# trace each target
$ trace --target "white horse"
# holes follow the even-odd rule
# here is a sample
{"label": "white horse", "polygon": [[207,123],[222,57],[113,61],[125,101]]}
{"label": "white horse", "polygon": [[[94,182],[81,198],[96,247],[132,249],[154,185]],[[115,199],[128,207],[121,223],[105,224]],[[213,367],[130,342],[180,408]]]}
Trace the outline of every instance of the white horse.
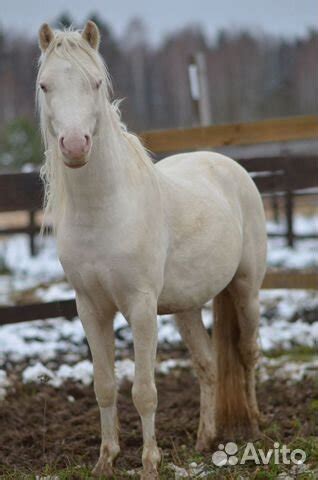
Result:
{"label": "white horse", "polygon": [[[119,451],[116,411],[116,384],[114,372],[114,345],[113,320],[116,312],[121,312],[130,324],[134,337],[135,376],[132,389],[133,401],[141,417],[143,436],[143,479],[158,478],[157,467],[161,459],[155,436],[155,417],[157,398],[154,374],[157,340],[157,313],[174,313],[182,336],[192,355],[193,364],[200,383],[200,419],[197,441],[197,449],[211,448],[211,442],[220,437],[233,440],[257,434],[259,413],[255,393],[254,369],[258,351],[257,342],[259,311],[258,297],[265,271],[266,255],[266,238],[264,214],[260,195],[246,171],[231,159],[216,153],[196,152],[172,156],[154,165],[137,137],[127,132],[120,119],[116,105],[109,103],[110,80],[98,50],[100,37],[98,29],[93,22],[88,22],[82,33],[75,31],[55,32],[45,23],[41,28],[38,36],[42,53],[37,81],[39,109],[46,156],[43,174],[46,185],[46,210],[51,212],[55,225],[59,257],[68,279],[75,289],[77,307],[92,353],[94,368],[94,386],[101,417],[102,440],[99,460],[94,470],[95,475],[112,475],[113,462]],[[213,297],[215,314],[212,341],[202,323],[201,307]]]}

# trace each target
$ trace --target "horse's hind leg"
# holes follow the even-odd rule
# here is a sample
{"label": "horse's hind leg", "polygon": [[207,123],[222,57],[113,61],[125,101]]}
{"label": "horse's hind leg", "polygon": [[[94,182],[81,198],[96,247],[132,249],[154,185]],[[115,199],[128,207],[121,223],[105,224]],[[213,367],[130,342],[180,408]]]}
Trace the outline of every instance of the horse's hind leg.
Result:
{"label": "horse's hind leg", "polygon": [[238,272],[228,287],[215,297],[214,306],[213,342],[215,348],[217,372],[216,405],[216,429],[218,438],[234,440],[241,438],[247,439],[254,438],[259,434],[258,425],[259,414],[257,405],[255,389],[255,366],[258,354],[258,347],[257,342],[259,315],[257,282],[253,282],[249,274]]}
{"label": "horse's hind leg", "polygon": [[256,395],[255,380],[255,369],[259,354],[259,348],[257,340],[259,325],[259,290],[252,289],[249,282],[246,282],[246,276],[238,274],[231,283],[230,292],[233,297],[235,307],[237,315],[240,333],[239,340],[239,349],[245,372],[246,382],[246,387],[247,399],[250,410],[253,426],[254,436],[258,431],[258,426],[259,412]]}
{"label": "horse's hind leg", "polygon": [[194,369],[198,377],[200,385],[200,419],[196,447],[199,451],[209,449],[215,436],[214,392],[215,390],[215,374],[214,361],[211,346],[211,339],[202,322],[201,313],[201,309],[194,311],[184,312],[175,316],[178,327],[182,337],[191,354]]}

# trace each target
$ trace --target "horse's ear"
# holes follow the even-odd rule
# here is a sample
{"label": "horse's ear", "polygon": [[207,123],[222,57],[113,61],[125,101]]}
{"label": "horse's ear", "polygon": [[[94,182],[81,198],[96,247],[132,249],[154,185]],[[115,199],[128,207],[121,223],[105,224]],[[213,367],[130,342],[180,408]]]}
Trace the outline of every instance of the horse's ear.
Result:
{"label": "horse's ear", "polygon": [[86,25],[82,33],[82,37],[86,40],[93,49],[98,50],[100,42],[100,34],[99,30],[97,26],[93,21],[89,20]]}
{"label": "horse's ear", "polygon": [[53,39],[54,39],[55,35],[53,31],[50,26],[46,23],[44,23],[41,27],[39,31],[39,45],[42,52],[45,52]]}

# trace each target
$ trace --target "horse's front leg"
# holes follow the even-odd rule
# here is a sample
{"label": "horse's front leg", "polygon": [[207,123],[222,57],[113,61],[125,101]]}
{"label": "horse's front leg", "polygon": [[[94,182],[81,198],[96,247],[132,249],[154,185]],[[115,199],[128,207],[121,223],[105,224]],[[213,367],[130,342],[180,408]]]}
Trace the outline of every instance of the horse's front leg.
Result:
{"label": "horse's front leg", "polygon": [[154,376],[157,342],[157,301],[150,296],[146,296],[135,301],[128,316],[128,319],[132,329],[134,342],[135,366],[135,376],[132,391],[133,402],[141,418],[144,444],[142,457],[143,469],[141,479],[146,480],[158,479],[157,467],[160,461],[160,454],[157,444],[155,434],[155,416],[157,405],[157,393]]}
{"label": "horse's front leg", "polygon": [[108,477],[113,476],[113,463],[120,450],[118,441],[117,412],[116,402],[117,392],[114,368],[114,337],[113,324],[114,312],[111,308],[102,315],[94,309],[92,304],[85,298],[81,298],[77,297],[77,304],[78,312],[84,328],[92,354],[94,371],[94,388],[97,401],[99,406],[101,422],[101,434],[102,438],[100,450],[100,457],[92,473],[98,477],[104,475]]}

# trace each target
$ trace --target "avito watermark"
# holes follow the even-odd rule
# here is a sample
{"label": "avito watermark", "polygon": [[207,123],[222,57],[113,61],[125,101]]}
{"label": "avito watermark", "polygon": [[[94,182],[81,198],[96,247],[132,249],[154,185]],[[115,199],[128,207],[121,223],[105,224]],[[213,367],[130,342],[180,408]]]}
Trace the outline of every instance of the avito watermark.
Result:
{"label": "avito watermark", "polygon": [[238,458],[239,447],[233,442],[227,442],[229,443],[219,445],[217,451],[213,453],[212,458],[213,464],[219,467],[229,465],[233,466],[237,464],[243,465],[247,462],[253,462],[257,465],[267,465],[272,461],[276,464],[282,464],[286,465],[293,464],[299,465],[305,463],[306,459],[306,453],[301,449],[290,450],[286,445],[281,445],[277,442],[274,443],[274,448],[271,448],[265,451],[261,448],[257,449],[252,442],[247,443],[242,451],[242,455]]}

